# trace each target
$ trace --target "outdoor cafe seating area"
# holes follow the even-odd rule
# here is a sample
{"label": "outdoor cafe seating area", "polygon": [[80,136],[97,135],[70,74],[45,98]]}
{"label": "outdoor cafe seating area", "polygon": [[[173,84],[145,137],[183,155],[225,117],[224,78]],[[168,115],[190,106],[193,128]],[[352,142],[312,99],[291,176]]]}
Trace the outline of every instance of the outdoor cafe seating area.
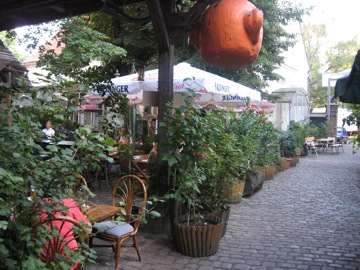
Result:
{"label": "outdoor cafe seating area", "polygon": [[322,138],[315,140],[315,137],[308,137],[306,138],[305,139],[305,143],[307,148],[308,154],[308,156],[316,156],[321,152],[326,154],[330,154],[334,153],[339,154],[340,152],[340,148],[344,153],[343,142],[337,142],[336,137],[332,137]]}
{"label": "outdoor cafe seating area", "polygon": [[[88,256],[89,248],[104,247],[111,247],[114,253],[115,263],[116,270],[120,260],[120,251],[122,247],[128,247],[127,243],[122,243],[128,239],[133,239],[134,244],[129,246],[134,248],[138,255],[139,260],[141,260],[139,246],[137,240],[137,234],[141,219],[147,199],[147,190],[142,180],[134,175],[126,175],[120,178],[114,183],[113,188],[110,194],[111,203],[105,202],[98,202],[88,197],[86,190],[89,188],[88,183],[82,175],[77,175],[78,182],[71,188],[74,193],[85,199],[85,203],[79,207],[65,205],[71,209],[66,216],[60,213],[43,213],[44,217],[35,223],[34,227],[38,235],[48,234],[49,231],[55,231],[47,238],[51,237],[51,241],[38,243],[43,250],[42,260],[48,265],[59,262],[58,254],[66,254],[66,246],[69,247],[71,252],[79,252]],[[27,198],[31,201],[36,202],[36,190]],[[75,262],[70,269],[83,269],[81,264]],[[96,238],[102,241],[93,241]],[[81,211],[83,218],[79,217]]]}

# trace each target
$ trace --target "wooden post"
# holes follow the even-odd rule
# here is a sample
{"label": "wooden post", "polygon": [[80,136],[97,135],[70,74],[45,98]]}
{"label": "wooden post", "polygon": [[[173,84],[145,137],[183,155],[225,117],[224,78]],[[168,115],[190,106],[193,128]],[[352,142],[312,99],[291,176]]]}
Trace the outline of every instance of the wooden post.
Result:
{"label": "wooden post", "polygon": [[[175,12],[175,0],[147,0],[147,4],[151,15],[152,21],[157,37],[159,49],[159,62],[158,95],[158,122],[162,123],[167,107],[167,103],[173,101],[173,76],[174,54],[174,44],[172,43],[167,25],[167,19],[171,13]],[[157,191],[160,196],[167,192],[169,187],[168,180],[168,168],[165,162],[160,161],[167,150],[165,145],[160,143],[158,147],[158,184]],[[166,137],[167,127],[162,127],[159,125],[158,130],[158,134],[160,142],[165,142],[169,139]]]}

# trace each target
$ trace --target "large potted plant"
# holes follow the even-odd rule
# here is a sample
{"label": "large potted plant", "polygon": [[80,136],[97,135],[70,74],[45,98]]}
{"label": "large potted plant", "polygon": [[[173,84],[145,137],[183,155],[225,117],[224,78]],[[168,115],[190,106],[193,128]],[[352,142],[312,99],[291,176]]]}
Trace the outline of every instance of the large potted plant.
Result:
{"label": "large potted plant", "polygon": [[204,256],[209,256],[217,252],[224,225],[220,216],[213,213],[226,208],[225,192],[238,180],[232,171],[237,168],[230,168],[231,156],[230,152],[233,141],[231,135],[224,133],[226,120],[223,114],[214,110],[195,109],[187,98],[186,101],[187,106],[169,110],[164,120],[160,125],[167,125],[169,138],[167,145],[168,153],[164,155],[163,160],[167,161],[170,168],[170,176],[169,181],[173,187],[168,192],[167,197],[178,202],[177,214],[173,220],[173,232],[178,249],[182,254],[195,257]]}
{"label": "large potted plant", "polygon": [[269,180],[273,178],[275,174],[276,170],[276,166],[280,161],[280,150],[279,139],[280,133],[270,121],[263,121],[262,131],[259,137],[261,144],[257,153],[257,159],[258,165],[262,167],[265,179],[265,180]]}
{"label": "large potted plant", "polygon": [[265,144],[261,140],[264,133],[264,126],[268,126],[267,119],[263,112],[258,112],[250,106],[246,106],[243,112],[236,117],[230,120],[229,128],[236,137],[237,142],[236,144],[242,151],[248,162],[248,166],[244,176],[245,180],[245,185],[243,195],[248,196],[261,189],[264,181],[263,171],[260,167],[261,162],[258,157],[263,157],[262,151],[266,151]]}
{"label": "large potted plant", "polygon": [[293,134],[295,138],[297,147],[296,152],[296,161],[297,163],[300,161],[301,151],[305,143],[305,140],[307,131],[307,127],[304,122],[300,122],[290,121],[290,130]]}
{"label": "large potted plant", "polygon": [[292,132],[290,131],[286,131],[281,134],[280,139],[280,149],[281,155],[286,162],[284,166],[284,169],[288,169],[292,163],[292,159],[296,157],[296,151],[297,147],[296,140]]}
{"label": "large potted plant", "polygon": [[233,133],[227,133],[223,130],[219,129],[220,132],[212,140],[211,148],[207,147],[205,153],[205,158],[198,163],[198,167],[203,168],[206,179],[201,183],[200,188],[201,193],[199,194],[202,211],[208,212],[212,215],[218,215],[224,223],[224,228],[222,233],[222,237],[225,234],[227,226],[227,221],[229,217],[230,211],[229,203],[236,203],[240,202],[243,194],[245,179],[244,177],[249,167],[248,159],[236,144],[236,139]]}

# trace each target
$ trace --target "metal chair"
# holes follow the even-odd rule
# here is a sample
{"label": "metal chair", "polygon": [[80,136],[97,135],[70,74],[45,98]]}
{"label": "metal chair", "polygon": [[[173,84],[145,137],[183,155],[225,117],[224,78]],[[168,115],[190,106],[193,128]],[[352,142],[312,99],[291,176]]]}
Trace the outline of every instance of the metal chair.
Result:
{"label": "metal chair", "polygon": [[110,245],[93,244],[93,238],[90,239],[90,246],[95,247],[104,247],[111,246],[113,249],[115,261],[115,269],[118,269],[118,265],[120,260],[121,248],[124,247],[129,247],[129,245],[122,244],[124,241],[131,238],[133,239],[133,243],[130,247],[134,247],[136,249],[139,261],[141,261],[140,251],[137,238],[137,234],[140,223],[140,220],[143,215],[145,206],[147,201],[147,191],[145,185],[141,179],[134,175],[126,175],[119,179],[114,186],[112,194],[112,206],[122,206],[123,208],[122,215],[117,217],[117,220],[112,220],[100,222],[93,225],[95,235],[94,237],[110,243]]}
{"label": "metal chair", "polygon": [[58,265],[62,262],[66,262],[67,264],[71,264],[71,269],[83,269],[83,265],[76,261],[76,259],[80,254],[84,256],[89,252],[89,236],[87,230],[80,223],[73,219],[65,216],[58,216],[44,219],[37,222],[34,227],[35,241],[35,245],[41,248],[42,252],[40,255],[40,259],[44,262],[49,269],[54,265]]}
{"label": "metal chair", "polygon": [[317,145],[316,147],[314,141],[306,141],[306,146],[307,144],[309,156],[312,156],[312,152],[313,153],[317,154],[315,155],[318,156],[317,149]]}

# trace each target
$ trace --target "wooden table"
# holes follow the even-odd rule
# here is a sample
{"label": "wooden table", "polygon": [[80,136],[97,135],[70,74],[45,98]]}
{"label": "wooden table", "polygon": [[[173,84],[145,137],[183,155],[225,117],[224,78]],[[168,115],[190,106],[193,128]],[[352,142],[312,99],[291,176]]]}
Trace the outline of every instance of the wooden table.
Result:
{"label": "wooden table", "polygon": [[140,167],[140,169],[144,170],[148,170],[149,162],[148,164],[148,159],[149,155],[147,154],[145,155],[138,155],[134,156],[135,163]]}
{"label": "wooden table", "polygon": [[318,139],[317,142],[321,143],[325,143],[334,142],[334,139],[324,138],[320,139]]}
{"label": "wooden table", "polygon": [[328,138],[321,138],[323,139],[318,139],[317,141],[322,149],[324,150],[322,151],[326,151],[328,148],[330,143],[334,143],[334,139]]}
{"label": "wooden table", "polygon": [[89,213],[87,217],[92,224],[98,222],[99,222],[111,217],[112,216],[117,213],[119,213],[121,208],[115,206],[103,204],[91,204],[90,207]]}

